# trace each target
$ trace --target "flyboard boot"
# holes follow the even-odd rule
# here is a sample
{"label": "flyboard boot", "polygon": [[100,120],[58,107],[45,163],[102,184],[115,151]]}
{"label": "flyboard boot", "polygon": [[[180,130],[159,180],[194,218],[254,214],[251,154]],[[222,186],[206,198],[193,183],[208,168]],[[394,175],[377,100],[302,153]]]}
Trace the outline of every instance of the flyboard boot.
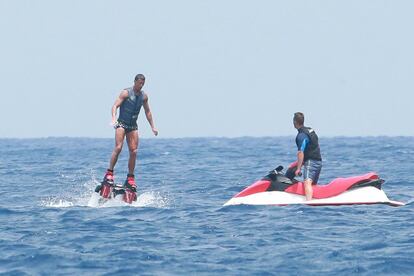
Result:
{"label": "flyboard boot", "polygon": [[127,203],[131,204],[132,202],[137,200],[137,194],[136,196],[137,187],[135,181],[134,175],[133,174],[129,174],[128,173],[127,178],[124,184],[124,191],[123,200]]}
{"label": "flyboard boot", "polygon": [[111,197],[114,184],[114,181],[113,170],[108,169],[105,174],[104,178],[100,185],[99,185],[95,188],[95,192],[99,193],[102,197],[107,199]]}

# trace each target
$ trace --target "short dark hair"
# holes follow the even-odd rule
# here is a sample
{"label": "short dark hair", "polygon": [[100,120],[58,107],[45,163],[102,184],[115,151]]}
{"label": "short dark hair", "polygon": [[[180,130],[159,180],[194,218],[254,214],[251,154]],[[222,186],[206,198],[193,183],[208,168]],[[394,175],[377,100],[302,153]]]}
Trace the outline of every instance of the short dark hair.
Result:
{"label": "short dark hair", "polygon": [[134,79],[134,81],[140,80],[144,80],[145,82],[145,76],[142,74],[137,74]]}
{"label": "short dark hair", "polygon": [[293,117],[294,122],[295,122],[299,125],[304,125],[304,114],[301,112],[296,112],[294,115],[294,119]]}

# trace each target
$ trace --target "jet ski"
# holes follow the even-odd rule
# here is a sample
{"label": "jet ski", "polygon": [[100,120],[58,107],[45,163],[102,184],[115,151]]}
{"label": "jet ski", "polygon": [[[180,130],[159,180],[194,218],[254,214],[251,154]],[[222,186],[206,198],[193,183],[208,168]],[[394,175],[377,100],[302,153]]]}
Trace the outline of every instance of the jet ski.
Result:
{"label": "jet ski", "polygon": [[137,200],[137,196],[135,191],[129,188],[122,184],[116,184],[112,182],[114,181],[103,181],[95,188],[95,192],[99,194],[103,200],[107,200],[117,198],[123,199],[122,200],[130,205],[132,202]]}
{"label": "jet ski", "polygon": [[313,185],[313,196],[312,200],[306,201],[303,182],[297,181],[295,178],[296,163],[292,163],[284,174],[283,167],[279,166],[270,172],[260,180],[247,187],[224,204],[224,206],[245,204],[248,205],[280,205],[303,204],[315,206],[334,205],[373,204],[387,204],[391,206],[401,206],[406,204],[401,202],[390,200],[381,188],[384,181],[376,173],[372,172],[362,175],[343,178],[337,178],[325,185]]}

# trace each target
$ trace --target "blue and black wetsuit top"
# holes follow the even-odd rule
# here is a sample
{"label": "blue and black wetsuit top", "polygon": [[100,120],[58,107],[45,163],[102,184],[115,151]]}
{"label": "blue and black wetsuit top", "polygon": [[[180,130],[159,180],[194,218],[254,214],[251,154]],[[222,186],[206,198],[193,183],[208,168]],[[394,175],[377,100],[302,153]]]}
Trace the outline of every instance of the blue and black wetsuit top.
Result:
{"label": "blue and black wetsuit top", "polygon": [[132,87],[124,89],[128,91],[128,98],[124,100],[120,107],[120,111],[118,119],[118,123],[119,122],[128,126],[137,126],[137,119],[143,104],[144,97],[145,93],[142,89],[138,95],[136,95],[133,89],[133,87]]}
{"label": "blue and black wetsuit top", "polygon": [[319,144],[318,141],[318,137],[316,133],[312,128],[306,127],[300,127],[302,128],[298,129],[298,133],[296,137],[296,142],[298,149],[298,151],[300,151],[304,152],[304,161],[310,160],[308,159],[322,161]]}

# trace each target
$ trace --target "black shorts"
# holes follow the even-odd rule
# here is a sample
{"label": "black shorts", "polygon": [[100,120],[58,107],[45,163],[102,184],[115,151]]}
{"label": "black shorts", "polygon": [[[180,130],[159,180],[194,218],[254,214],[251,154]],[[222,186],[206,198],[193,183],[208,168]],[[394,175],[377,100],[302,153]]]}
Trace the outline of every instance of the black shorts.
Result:
{"label": "black shorts", "polygon": [[128,133],[132,131],[137,130],[138,128],[137,124],[130,125],[125,123],[126,122],[117,121],[116,125],[113,127],[116,129],[120,127],[121,127],[126,131],[124,132]]}

